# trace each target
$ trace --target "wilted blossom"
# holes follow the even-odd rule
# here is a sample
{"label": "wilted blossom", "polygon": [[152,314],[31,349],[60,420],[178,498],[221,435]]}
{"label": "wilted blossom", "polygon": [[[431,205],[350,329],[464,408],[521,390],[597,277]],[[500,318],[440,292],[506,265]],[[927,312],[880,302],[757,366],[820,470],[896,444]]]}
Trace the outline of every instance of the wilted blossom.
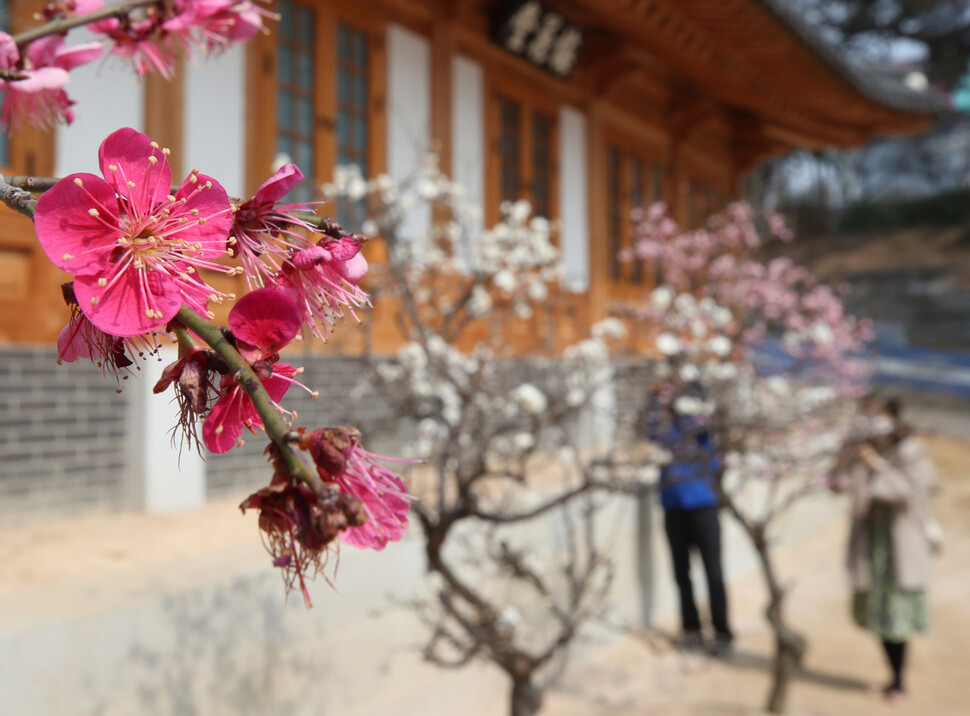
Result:
{"label": "wilted blossom", "polygon": [[196,172],[190,173],[173,196],[170,192],[171,171],[165,151],[145,135],[127,127],[111,134],[102,144],[98,154],[103,178],[90,174],[74,174],[64,178],[38,199],[34,218],[38,241],[55,266],[75,275],[74,290],[80,309],[96,327],[113,336],[126,337],[148,333],[166,325],[184,305],[205,314],[209,300],[219,300],[223,297],[199,278],[197,269],[230,270],[213,261],[225,253],[225,240],[231,224],[228,195],[218,182]]}
{"label": "wilted blossom", "polygon": [[28,124],[32,126],[49,127],[61,121],[72,123],[74,115],[70,108],[74,103],[63,90],[69,79],[69,71],[98,58],[103,51],[99,42],[89,43],[70,48],[65,45],[62,36],[56,35],[43,38],[28,45],[22,55],[13,37],[0,31],[0,91],[3,97],[2,110],[2,122],[6,131],[17,125]]}
{"label": "wilted blossom", "polygon": [[366,523],[340,533],[341,540],[356,547],[382,550],[388,542],[400,540],[406,531],[411,498],[402,479],[375,461],[388,459],[369,453],[360,446],[360,433],[354,428],[339,427],[317,429],[303,436],[300,445],[309,451],[324,482],[359,500],[367,517]]}
{"label": "wilted blossom", "polygon": [[244,513],[247,509],[259,509],[259,526],[265,547],[273,558],[273,565],[281,570],[287,592],[298,585],[307,607],[313,606],[305,581],[312,578],[322,569],[328,548],[343,530],[361,527],[367,520],[361,501],[349,493],[329,490],[319,496],[306,484],[292,480],[281,452],[273,442],[266,451],[273,463],[274,473],[270,484],[245,499],[239,506]]}

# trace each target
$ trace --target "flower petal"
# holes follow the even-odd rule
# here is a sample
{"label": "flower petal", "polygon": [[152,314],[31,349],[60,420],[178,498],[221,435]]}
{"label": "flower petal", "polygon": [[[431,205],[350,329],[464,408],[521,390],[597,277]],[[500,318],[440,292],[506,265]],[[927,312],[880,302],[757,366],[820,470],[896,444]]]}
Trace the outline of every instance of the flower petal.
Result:
{"label": "flower petal", "polygon": [[56,67],[43,67],[28,72],[25,79],[13,81],[8,84],[8,90],[26,93],[37,93],[45,91],[61,89],[69,80],[69,74],[66,70]]}
{"label": "flower petal", "polygon": [[351,283],[356,284],[366,276],[369,267],[367,262],[362,253],[358,253],[349,260],[335,263],[334,268],[343,278]]}
{"label": "flower petal", "polygon": [[294,339],[301,326],[301,318],[297,307],[293,300],[283,291],[273,288],[263,288],[251,292],[239,299],[229,314],[228,323],[234,335],[248,344],[265,349],[265,353],[275,352]]}
{"label": "flower petal", "polygon": [[57,340],[58,359],[67,362],[74,362],[79,358],[92,358],[89,344],[82,332],[90,331],[90,325],[84,317],[73,318],[72,318],[60,333]]}
{"label": "flower petal", "polygon": [[291,365],[279,363],[273,366],[273,375],[262,381],[264,387],[274,402],[279,403],[293,383],[290,379],[297,374],[297,369]]}
{"label": "flower petal", "polygon": [[[122,232],[117,227],[118,205],[114,190],[99,177],[91,174],[73,174],[63,179],[38,199],[34,220],[38,240],[48,257],[58,268],[73,274],[96,272],[107,262]],[[95,216],[90,213],[92,209],[99,213]]]}
{"label": "flower petal", "polygon": [[0,32],[0,69],[9,70],[15,69],[20,57],[18,49],[15,40],[8,34],[4,32]]}
{"label": "flower petal", "polygon": [[276,173],[260,186],[252,200],[259,204],[274,203],[283,199],[289,191],[304,179],[304,174],[294,163],[286,163]]}
{"label": "flower petal", "polygon": [[56,54],[53,64],[57,67],[67,70],[72,70],[82,65],[87,64],[99,58],[102,54],[104,49],[100,42],[89,42],[69,48],[63,48]]}
{"label": "flower petal", "polygon": [[205,259],[214,259],[225,254],[228,237],[231,231],[233,220],[228,195],[223,186],[217,180],[205,175],[197,174],[194,183],[189,175],[181,184],[175,195],[178,200],[185,198],[182,213],[196,211],[199,223],[189,231],[183,232],[180,236],[190,242],[201,244],[201,251],[195,252],[195,256]]}
{"label": "flower petal", "polygon": [[[146,271],[130,268],[121,268],[122,274],[106,287],[98,286],[99,278],[111,280],[111,276],[77,276],[73,284],[79,307],[93,324],[108,334],[120,337],[137,336],[160,328],[173,318],[183,304],[177,283],[155,271]],[[155,312],[150,318],[146,313],[149,309]]]}
{"label": "flower petal", "polygon": [[203,440],[207,448],[212,452],[218,454],[223,454],[231,450],[243,433],[243,424],[241,412],[242,401],[245,397],[241,387],[235,385],[213,405],[203,424]]}
{"label": "flower petal", "polygon": [[322,246],[331,253],[335,261],[342,262],[348,261],[358,255],[361,249],[361,243],[357,240],[349,237],[345,237],[325,244]]}
{"label": "flower petal", "polygon": [[170,194],[171,180],[171,169],[166,157],[159,148],[152,146],[153,142],[148,136],[131,128],[122,128],[109,135],[99,148],[99,164],[105,180],[123,197],[129,200],[133,214],[146,217],[155,206]]}

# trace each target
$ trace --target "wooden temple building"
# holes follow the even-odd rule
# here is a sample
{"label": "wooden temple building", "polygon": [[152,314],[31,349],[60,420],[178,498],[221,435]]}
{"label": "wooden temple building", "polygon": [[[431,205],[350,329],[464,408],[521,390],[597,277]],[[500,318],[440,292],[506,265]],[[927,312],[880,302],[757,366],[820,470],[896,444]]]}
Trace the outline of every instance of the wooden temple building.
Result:
{"label": "wooden temple building", "polygon": [[[171,83],[152,75],[139,81],[116,57],[73,72],[68,91],[77,101],[77,121],[50,134],[26,129],[0,143],[0,172],[46,175],[93,170],[99,141],[119,126],[134,126],[172,149],[176,175],[196,166],[222,181],[232,195],[247,195],[270,175],[272,163],[284,154],[302,167],[313,188],[328,180],[337,164],[357,163],[366,174],[406,175],[428,148],[437,149],[443,165],[485,208],[486,222],[495,221],[502,199],[528,198],[538,213],[560,221],[564,268],[576,305],[588,316],[612,299],[642,290],[645,278],[616,259],[617,252],[631,241],[630,209],[664,198],[682,224],[696,224],[738,193],[741,179],[756,163],[797,148],[853,147],[875,136],[920,132],[942,107],[936,97],[860,71],[824,42],[780,0],[279,0],[273,6],[282,15],[269,34],[196,67],[184,66]],[[4,210],[0,222],[0,343],[48,343],[68,318],[57,287],[64,277],[46,261],[25,221]],[[7,27],[14,30],[36,9],[28,2],[8,0]]]}

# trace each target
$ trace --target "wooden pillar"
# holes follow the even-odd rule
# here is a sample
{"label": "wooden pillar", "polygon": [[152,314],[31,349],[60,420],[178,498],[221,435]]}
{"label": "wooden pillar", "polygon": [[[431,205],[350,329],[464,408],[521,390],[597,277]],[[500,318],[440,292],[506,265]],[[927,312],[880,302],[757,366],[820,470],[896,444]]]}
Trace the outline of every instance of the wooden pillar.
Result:
{"label": "wooden pillar", "polygon": [[174,181],[179,181],[190,168],[183,165],[184,146],[184,61],[179,60],[170,79],[166,79],[157,74],[150,73],[145,76],[145,133],[161,146],[170,148],[172,152],[169,158]]}
{"label": "wooden pillar", "polygon": [[452,161],[453,141],[452,137],[453,67],[456,46],[452,15],[451,3],[440,2],[433,22],[431,41],[431,133],[432,145],[439,155],[439,165],[446,174],[452,176]]}
{"label": "wooden pillar", "polygon": [[590,324],[606,317],[609,298],[610,261],[608,235],[609,228],[606,157],[607,153],[603,111],[604,100],[598,97],[589,102],[587,114],[588,180],[589,204],[589,309],[588,313]]}
{"label": "wooden pillar", "polygon": [[245,83],[246,91],[245,106],[248,119],[246,123],[245,174],[243,185],[246,189],[245,194],[250,197],[269,176],[276,149],[276,81],[277,37],[275,28],[271,25],[270,33],[257,35],[246,47]]}

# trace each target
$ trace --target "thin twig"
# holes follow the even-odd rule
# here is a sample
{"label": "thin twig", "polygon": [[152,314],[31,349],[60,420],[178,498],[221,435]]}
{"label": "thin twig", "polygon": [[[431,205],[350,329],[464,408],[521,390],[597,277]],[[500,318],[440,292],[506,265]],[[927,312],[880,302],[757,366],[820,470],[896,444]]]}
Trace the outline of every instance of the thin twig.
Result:
{"label": "thin twig", "polygon": [[66,33],[71,29],[104,20],[113,18],[124,19],[130,11],[142,7],[159,4],[157,0],[132,0],[129,2],[104,8],[93,12],[75,16],[59,18],[16,35],[13,38],[19,49],[37,40],[48,36]]}
{"label": "thin twig", "polygon": [[31,193],[14,185],[9,182],[7,177],[0,173],[0,202],[28,218],[33,219],[36,200]]}

